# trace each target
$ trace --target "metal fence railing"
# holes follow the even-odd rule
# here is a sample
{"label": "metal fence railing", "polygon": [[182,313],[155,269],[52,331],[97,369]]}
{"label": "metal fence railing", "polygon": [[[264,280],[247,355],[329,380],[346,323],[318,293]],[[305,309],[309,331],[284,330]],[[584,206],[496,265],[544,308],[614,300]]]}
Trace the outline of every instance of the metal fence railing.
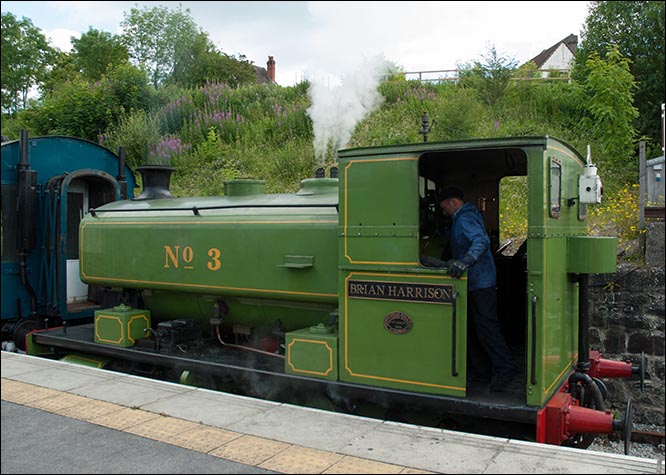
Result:
{"label": "metal fence railing", "polygon": [[[454,69],[440,70],[411,71],[400,73],[407,80],[416,80],[422,82],[440,83],[449,82],[455,82],[459,80],[459,74],[460,70]],[[554,81],[564,80],[569,81],[571,78],[571,71],[568,69],[545,69],[541,70],[531,70],[528,75],[522,76],[518,74],[511,79],[516,80],[537,80],[541,81],[548,80],[556,80]]]}

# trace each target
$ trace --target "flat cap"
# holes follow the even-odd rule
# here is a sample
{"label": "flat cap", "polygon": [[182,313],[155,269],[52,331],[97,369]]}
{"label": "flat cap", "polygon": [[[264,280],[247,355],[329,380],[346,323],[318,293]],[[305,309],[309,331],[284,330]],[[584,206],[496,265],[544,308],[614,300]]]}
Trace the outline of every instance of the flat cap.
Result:
{"label": "flat cap", "polygon": [[452,198],[457,198],[462,199],[464,195],[463,194],[462,190],[456,187],[445,187],[440,193],[439,200],[440,202],[447,199]]}

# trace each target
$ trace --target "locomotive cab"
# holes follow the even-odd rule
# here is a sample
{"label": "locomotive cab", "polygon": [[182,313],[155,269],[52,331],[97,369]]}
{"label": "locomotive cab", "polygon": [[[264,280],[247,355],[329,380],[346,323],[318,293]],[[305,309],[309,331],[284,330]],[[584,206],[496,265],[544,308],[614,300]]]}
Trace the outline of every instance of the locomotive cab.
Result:
{"label": "locomotive cab", "polygon": [[[341,212],[340,268],[343,272],[340,307],[344,327],[341,356],[342,378],[351,381],[463,397],[475,397],[467,381],[466,348],[467,321],[466,317],[467,293],[466,278],[452,279],[447,268],[437,268],[424,264],[424,255],[443,260],[451,258],[446,235],[451,222],[442,214],[437,197],[440,190],[448,186],[455,186],[465,191],[465,200],[476,204],[481,213],[495,253],[498,271],[499,313],[505,339],[509,341],[525,375],[527,260],[522,249],[511,257],[498,252],[500,235],[500,186],[504,177],[516,177],[526,182],[529,153],[543,155],[543,146],[531,149],[518,145],[518,141],[483,141],[484,143],[427,144],[382,150],[383,154],[371,155],[367,149],[340,152],[342,179],[340,194]],[[525,385],[517,384],[513,393],[501,396],[526,404]]]}
{"label": "locomotive cab", "polygon": [[[466,411],[482,418],[497,403],[512,405],[506,416],[514,421],[530,419],[529,410],[537,410],[537,441],[586,447],[593,438],[584,434],[614,431],[617,426],[631,424],[630,407],[623,423],[604,410],[599,377],[614,375],[595,372],[601,361],[587,346],[587,276],[591,273],[614,273],[617,239],[587,236],[586,206],[600,201],[601,183],[594,167],[565,142],[549,137],[518,137],[341,151],[339,268],[340,272],[340,380],[403,390],[464,398],[470,403]],[[424,265],[428,256],[444,260],[450,258],[446,236],[449,224],[439,209],[438,191],[451,185],[464,191],[465,201],[474,203],[482,214],[497,267],[498,313],[503,333],[519,366],[519,375],[505,393],[490,393],[487,387],[467,383],[467,274],[458,279],[450,278],[447,268]],[[500,223],[505,199],[511,208],[520,208],[525,230],[521,244],[512,248]],[[636,372],[629,362],[617,363],[624,378]]]}
{"label": "locomotive cab", "polygon": [[[587,234],[586,201],[579,198],[579,177],[586,175],[584,159],[568,145],[550,137],[520,137],[340,151],[339,156],[341,172],[339,262],[340,271],[341,355],[342,380],[463,397],[487,397],[467,385],[466,348],[466,278],[451,279],[446,268],[435,268],[423,265],[423,255],[448,260],[447,229],[449,224],[439,208],[437,194],[443,187],[456,186],[481,211],[497,266],[498,312],[504,335],[522,371],[514,391],[494,396],[529,406],[542,406],[564,383],[579,359],[579,273],[615,272],[615,238],[588,238],[603,254],[581,258],[589,267],[575,269],[566,255],[579,247],[577,239]],[[521,246],[509,247],[500,217],[504,199],[513,200],[511,206],[523,205],[524,233]],[[513,181],[520,196],[504,196],[504,182]]]}

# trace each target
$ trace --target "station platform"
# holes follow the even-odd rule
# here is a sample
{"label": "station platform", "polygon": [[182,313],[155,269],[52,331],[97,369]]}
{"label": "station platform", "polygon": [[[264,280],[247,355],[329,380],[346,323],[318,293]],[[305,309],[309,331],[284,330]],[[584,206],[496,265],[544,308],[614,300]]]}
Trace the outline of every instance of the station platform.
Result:
{"label": "station platform", "polygon": [[[372,419],[250,398],[57,361],[1,351],[2,440],[2,473],[366,473],[521,473],[585,473],[606,474],[637,473],[664,473],[663,461],[526,442]],[[52,445],[42,442],[32,448],[28,430],[10,429],[10,417],[36,418],[31,429],[35,437],[42,430],[64,435],[73,422],[81,439]],[[14,447],[22,447],[23,453],[14,455],[24,461],[20,470],[6,461]],[[126,451],[118,448],[122,444],[144,444],[140,450]],[[82,459],[95,458],[95,464],[75,462]],[[99,437],[108,437],[109,444],[99,443]],[[157,450],[166,455],[157,458]]]}

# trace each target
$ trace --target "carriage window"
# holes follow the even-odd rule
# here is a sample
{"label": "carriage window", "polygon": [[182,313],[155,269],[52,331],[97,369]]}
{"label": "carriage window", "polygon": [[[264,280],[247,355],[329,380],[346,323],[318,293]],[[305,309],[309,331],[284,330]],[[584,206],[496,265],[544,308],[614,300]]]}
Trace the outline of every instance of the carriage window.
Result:
{"label": "carriage window", "polygon": [[560,218],[561,206],[561,164],[559,160],[551,156],[550,163],[550,216],[556,218]]}

